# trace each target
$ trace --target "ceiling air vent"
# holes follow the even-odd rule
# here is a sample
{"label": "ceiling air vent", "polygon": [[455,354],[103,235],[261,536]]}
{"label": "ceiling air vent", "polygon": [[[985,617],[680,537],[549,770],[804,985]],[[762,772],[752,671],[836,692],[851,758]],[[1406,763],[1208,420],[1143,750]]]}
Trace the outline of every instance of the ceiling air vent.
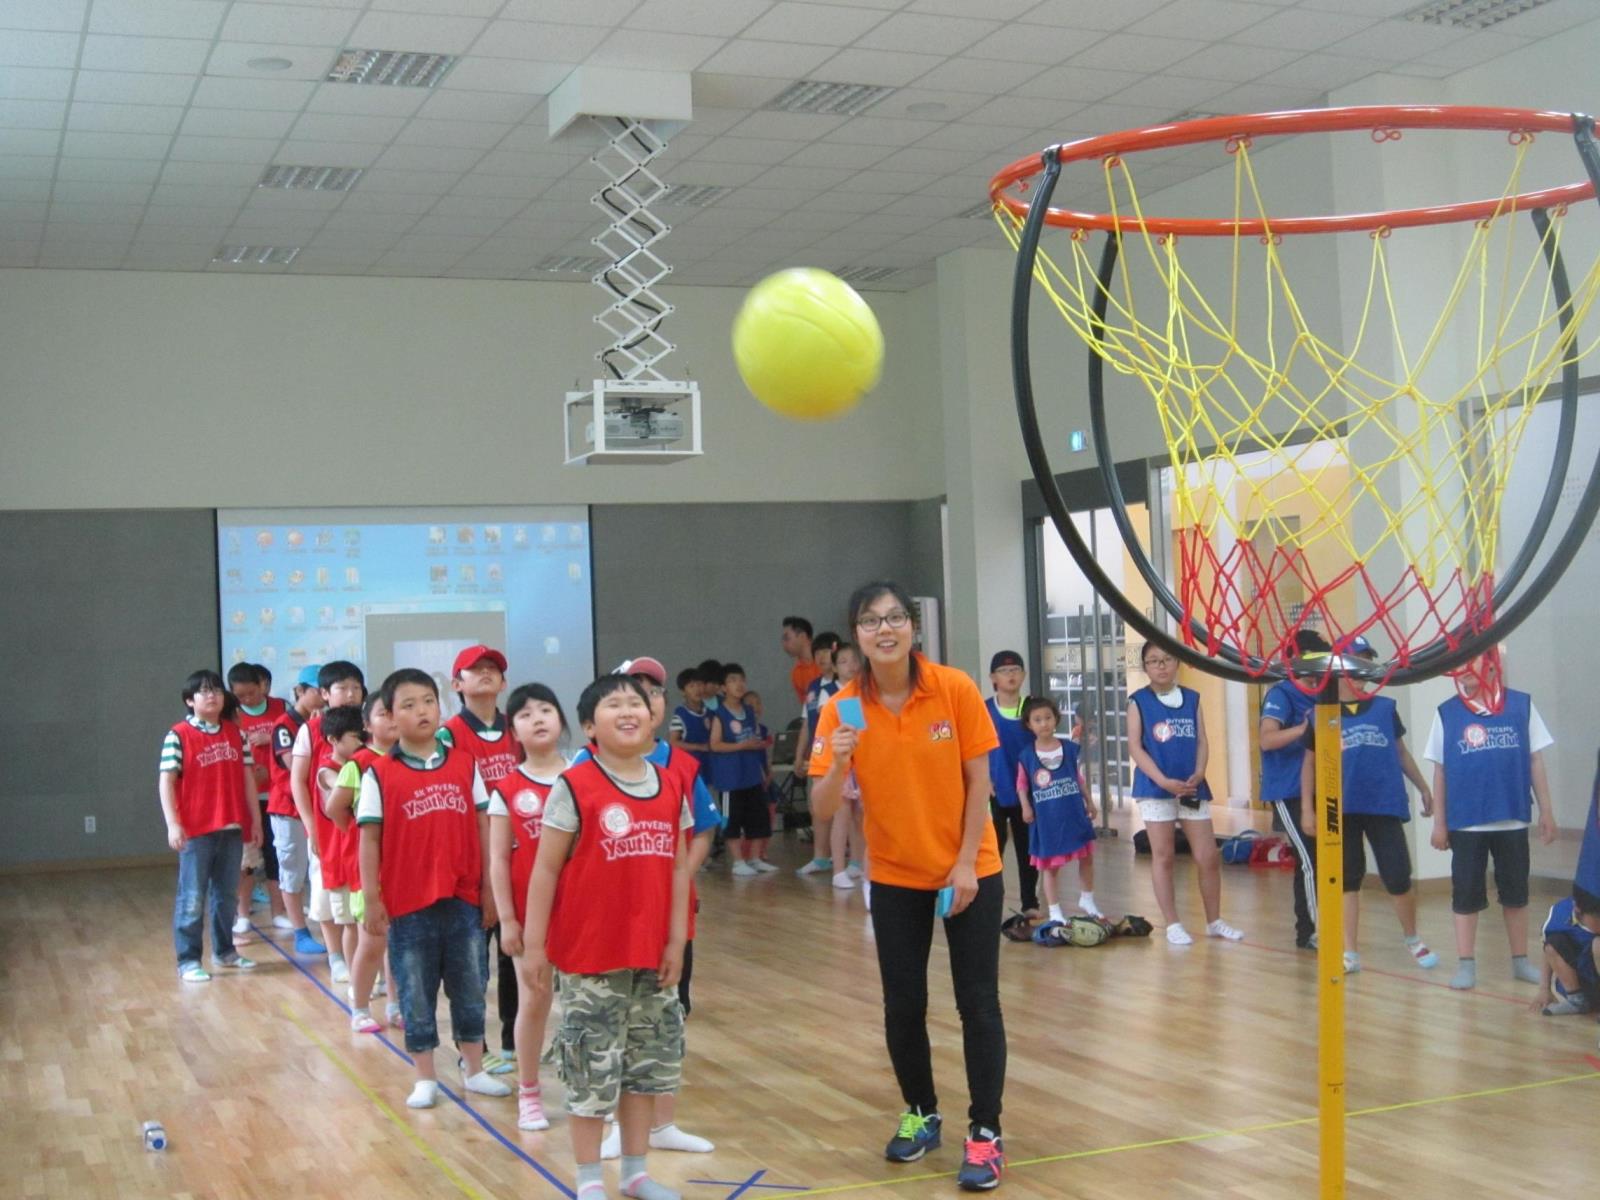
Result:
{"label": "ceiling air vent", "polygon": [[342,50],[326,77],[326,81],[359,84],[431,88],[436,86],[457,60],[457,56],[432,53],[348,48]]}
{"label": "ceiling air vent", "polygon": [[594,256],[551,255],[534,265],[537,271],[592,276],[610,264],[610,259]]}
{"label": "ceiling air vent", "polygon": [[1414,22],[1450,26],[1463,29],[1482,31],[1549,3],[1551,0],[1434,0],[1401,14],[1402,18]]}
{"label": "ceiling air vent", "polygon": [[659,202],[663,206],[704,208],[723,198],[731,191],[730,187],[714,185],[680,185],[674,184]]}
{"label": "ceiling air vent", "polygon": [[223,245],[213,256],[212,262],[237,265],[249,264],[268,265],[289,265],[300,252],[302,248],[298,246]]}
{"label": "ceiling air vent", "polygon": [[835,272],[838,278],[850,283],[874,283],[882,281],[898,273],[899,268],[887,267],[858,266],[841,269]]}
{"label": "ceiling air vent", "polygon": [[308,166],[273,164],[266,168],[257,184],[259,188],[269,189],[347,192],[357,183],[364,173],[364,168],[324,166]]}
{"label": "ceiling air vent", "polygon": [[769,111],[776,111],[837,116],[856,116],[866,111],[893,93],[897,89],[877,85],[842,83],[803,80],[792,84],[763,107]]}

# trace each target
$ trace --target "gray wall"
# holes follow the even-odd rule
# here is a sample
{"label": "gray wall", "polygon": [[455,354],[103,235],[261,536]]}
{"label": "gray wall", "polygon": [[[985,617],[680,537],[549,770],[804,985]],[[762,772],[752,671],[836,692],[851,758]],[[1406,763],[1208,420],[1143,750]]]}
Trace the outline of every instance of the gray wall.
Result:
{"label": "gray wall", "polygon": [[[211,510],[0,512],[0,707],[13,715],[14,736],[0,762],[0,866],[161,854],[166,848],[153,777],[162,733],[184,713],[178,689],[189,670],[217,663],[218,643],[214,516]],[[869,578],[896,578],[917,594],[940,595],[942,568],[937,501],[903,502],[601,506],[592,510],[598,663],[607,670],[629,655],[655,654],[673,671],[707,657],[740,660],[768,702],[769,725],[780,726],[798,711],[787,685],[789,662],[779,648],[780,620],[788,612],[808,616],[820,629],[842,626],[844,602],[853,587]],[[84,816],[96,816],[98,833],[83,833]]]}
{"label": "gray wall", "polygon": [[[0,707],[11,715],[12,735],[0,760],[0,865],[160,854],[167,848],[154,777],[163,732],[184,714],[180,686],[189,671],[216,663],[218,639],[214,520],[212,511],[0,512]],[[97,833],[84,834],[86,815],[96,816]]]}
{"label": "gray wall", "polygon": [[792,613],[810,619],[817,630],[844,632],[846,600],[856,586],[871,579],[892,579],[919,595],[941,596],[942,559],[937,501],[854,503],[749,503],[597,507],[592,510],[598,660],[605,670],[629,656],[649,654],[661,659],[671,675],[706,658],[740,662],[765,701],[769,727],[779,728],[799,713],[787,680],[791,664],[780,648],[781,618]]}

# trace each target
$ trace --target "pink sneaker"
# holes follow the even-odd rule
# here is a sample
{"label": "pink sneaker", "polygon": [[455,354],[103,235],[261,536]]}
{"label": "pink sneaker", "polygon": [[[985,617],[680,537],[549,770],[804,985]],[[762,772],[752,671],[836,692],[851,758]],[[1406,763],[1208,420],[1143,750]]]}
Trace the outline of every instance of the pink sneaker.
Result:
{"label": "pink sneaker", "polygon": [[369,1011],[362,1009],[357,1009],[352,1012],[350,1025],[353,1032],[367,1034],[378,1033],[383,1029],[382,1025],[372,1017]]}
{"label": "pink sneaker", "polygon": [[548,1129],[550,1124],[542,1105],[542,1093],[540,1087],[536,1085],[532,1088],[520,1087],[518,1097],[518,1115],[517,1128],[526,1131],[538,1131]]}

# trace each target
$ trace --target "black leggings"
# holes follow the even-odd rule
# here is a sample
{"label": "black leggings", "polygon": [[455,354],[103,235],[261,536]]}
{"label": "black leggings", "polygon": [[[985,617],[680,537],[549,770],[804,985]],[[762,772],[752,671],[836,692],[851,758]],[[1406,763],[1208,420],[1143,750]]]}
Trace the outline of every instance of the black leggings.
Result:
{"label": "black leggings", "polygon": [[998,843],[998,851],[1003,861],[1009,833],[1014,844],[1021,891],[1021,907],[1025,910],[1036,910],[1039,906],[1037,891],[1038,873],[1029,856],[1030,826],[1024,819],[1020,804],[1007,808],[999,806],[991,797],[991,812]]}
{"label": "black leggings", "polygon": [[[905,1105],[930,1114],[938,1109],[927,1028],[928,970],[937,892],[874,883],[871,913],[884,995],[886,1043]],[[956,1002],[962,1025],[964,1055],[969,1095],[969,1120],[999,1133],[1007,1054],[1005,1031],[998,993],[999,929],[1004,903],[1004,877],[999,872],[979,880],[979,892],[968,909],[944,922]]]}
{"label": "black leggings", "polygon": [[1397,816],[1345,812],[1343,832],[1343,893],[1360,892],[1366,872],[1366,856],[1363,840],[1370,846],[1385,890],[1392,896],[1403,895],[1410,891],[1412,883],[1412,866],[1403,821]]}
{"label": "black leggings", "polygon": [[689,940],[685,944],[682,969],[678,987],[678,994],[684,1017],[688,1017],[692,1010],[690,988],[693,969],[693,941]]}

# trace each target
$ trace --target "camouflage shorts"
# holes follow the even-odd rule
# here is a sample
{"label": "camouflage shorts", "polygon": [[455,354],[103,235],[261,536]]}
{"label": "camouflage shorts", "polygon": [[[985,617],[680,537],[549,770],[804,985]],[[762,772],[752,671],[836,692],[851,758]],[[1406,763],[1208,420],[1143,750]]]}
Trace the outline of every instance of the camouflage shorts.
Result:
{"label": "camouflage shorts", "polygon": [[557,987],[563,1014],[553,1047],[559,1077],[566,1086],[568,1111],[579,1116],[599,1116],[615,1111],[621,1091],[650,1095],[674,1092],[679,1086],[684,1043],[683,1016],[676,988],[660,989],[655,971],[626,969],[597,975],[560,974]]}

